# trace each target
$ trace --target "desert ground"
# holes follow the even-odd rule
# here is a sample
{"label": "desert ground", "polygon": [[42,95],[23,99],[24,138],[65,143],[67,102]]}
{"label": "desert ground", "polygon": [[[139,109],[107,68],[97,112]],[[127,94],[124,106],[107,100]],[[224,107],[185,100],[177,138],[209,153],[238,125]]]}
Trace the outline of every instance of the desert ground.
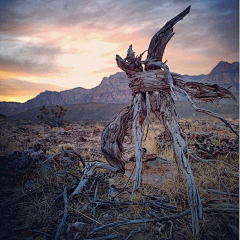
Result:
{"label": "desert ground", "polygon": [[[124,147],[124,158],[126,162],[126,174],[114,173],[106,170],[98,169],[89,179],[88,183],[80,194],[70,198],[64,198],[73,192],[81,179],[83,168],[82,158],[85,164],[96,161],[106,162],[101,151],[101,133],[107,122],[99,122],[93,123],[79,122],[71,123],[64,127],[51,128],[45,124],[36,121],[18,120],[4,118],[0,120],[0,135],[1,197],[0,209],[1,213],[0,239],[111,239],[238,239],[239,214],[239,172],[238,168],[239,150],[238,138],[221,122],[217,120],[204,118],[191,118],[179,119],[179,123],[188,146],[189,151],[195,158],[188,156],[204,209],[205,220],[200,223],[201,227],[199,235],[193,236],[191,228],[191,218],[187,198],[185,180],[175,163],[171,143],[171,139],[160,124],[155,122],[156,135],[150,127],[143,137],[144,156],[143,171],[143,184],[141,190],[136,191],[132,202],[131,197],[134,175],[134,141],[130,130],[125,138]],[[228,119],[235,129],[239,129],[239,119]]]}

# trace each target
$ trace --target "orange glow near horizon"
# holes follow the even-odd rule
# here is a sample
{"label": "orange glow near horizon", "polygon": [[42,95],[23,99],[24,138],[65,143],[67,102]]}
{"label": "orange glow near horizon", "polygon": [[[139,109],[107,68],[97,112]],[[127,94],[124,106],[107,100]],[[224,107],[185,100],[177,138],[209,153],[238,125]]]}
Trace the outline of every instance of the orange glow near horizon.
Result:
{"label": "orange glow near horizon", "polygon": [[18,95],[14,96],[10,95],[6,96],[0,96],[0,102],[12,102],[23,103],[27,102],[27,101],[32,99],[36,97],[40,92],[38,94],[28,95],[24,95],[16,96]]}
{"label": "orange glow near horizon", "polygon": [[1,95],[0,100],[2,102],[11,102],[24,103],[31,99],[34,99],[32,98],[36,97],[36,95],[31,95],[27,96],[19,96],[13,97],[15,96],[10,96],[2,97]]}

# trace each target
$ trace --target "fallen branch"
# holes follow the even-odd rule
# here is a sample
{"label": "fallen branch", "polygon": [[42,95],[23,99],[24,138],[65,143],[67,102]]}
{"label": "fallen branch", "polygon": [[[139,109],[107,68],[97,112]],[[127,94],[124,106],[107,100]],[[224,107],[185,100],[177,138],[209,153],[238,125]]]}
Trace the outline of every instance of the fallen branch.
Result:
{"label": "fallen branch", "polygon": [[[90,232],[90,235],[92,235],[100,231],[105,230],[112,227],[117,227],[125,225],[136,224],[149,223],[153,223],[161,221],[165,221],[173,219],[177,219],[191,214],[191,210],[186,210],[186,211],[179,213],[151,219],[139,219],[122,221],[111,223],[105,225],[94,229]],[[239,208],[203,208],[203,211],[207,213],[231,213],[238,214],[239,212]]]}
{"label": "fallen branch", "polygon": [[133,235],[138,233],[146,231],[143,229],[139,229],[141,230],[132,230],[129,235],[125,238],[125,240],[129,240]]}
{"label": "fallen branch", "polygon": [[168,222],[171,224],[170,228],[169,239],[172,239],[173,226],[173,222],[169,220]]}
{"label": "fallen branch", "polygon": [[161,208],[173,210],[177,211],[177,207],[176,206],[167,204],[160,202],[159,202],[152,201],[148,203],[156,207]]}
{"label": "fallen branch", "polygon": [[96,168],[101,168],[109,170],[113,172],[117,172],[119,170],[107,164],[102,162],[89,162],[87,166],[85,167],[83,171],[83,175],[78,185],[71,195],[68,197],[71,198],[75,195],[79,194],[82,190],[84,187],[88,182],[90,178],[93,174]]}
{"label": "fallen branch", "polygon": [[61,172],[57,172],[55,173],[56,175],[63,174],[71,175],[73,177],[77,179],[77,181],[81,180],[78,178],[80,177],[76,175],[67,170]]}
{"label": "fallen branch", "polygon": [[204,210],[203,208],[204,212],[219,213],[231,213],[238,214],[239,212],[239,208],[204,208]]}
{"label": "fallen branch", "polygon": [[67,189],[65,186],[63,193],[64,205],[65,203],[64,208],[64,212],[63,217],[57,229],[57,231],[55,235],[55,238],[53,239],[57,240],[62,231],[62,229],[66,220],[68,212],[68,208],[67,193]]}
{"label": "fallen branch", "polygon": [[232,193],[226,192],[221,191],[213,189],[205,189],[205,191],[217,194],[230,196],[233,197],[239,197],[239,194]]}
{"label": "fallen branch", "polygon": [[95,215],[96,211],[95,211],[98,205],[98,203],[96,203],[97,196],[98,192],[99,183],[98,181],[95,189],[95,191],[93,201],[93,206],[92,213],[93,211],[93,216],[95,219]]}
{"label": "fallen branch", "polygon": [[100,231],[105,230],[111,227],[115,227],[124,225],[135,224],[147,223],[152,222],[156,222],[156,219],[137,219],[139,220],[135,219],[137,220],[130,220],[122,221],[111,223],[108,224],[94,229],[90,232],[90,235],[96,234],[95,233]]}
{"label": "fallen branch", "polygon": [[[65,150],[63,151],[58,153],[52,156],[51,156],[45,160],[42,164],[43,164],[51,160],[60,155],[62,155],[62,156],[67,153],[74,154],[78,157],[79,157],[79,158],[82,163],[83,167],[85,167],[85,163],[83,159],[80,154],[73,150]],[[73,163],[72,161],[70,164],[67,165],[69,165]]]}
{"label": "fallen branch", "polygon": [[119,238],[119,235],[114,234],[110,234],[112,235],[106,236],[93,238],[83,239],[86,240],[106,240],[110,239]]}
{"label": "fallen branch", "polygon": [[136,202],[132,201],[109,201],[100,199],[96,199],[96,201],[90,203],[95,203],[99,205],[141,205],[150,204],[154,206],[162,209],[162,208],[175,211],[177,210],[176,206],[160,202],[158,201],[160,200],[150,201],[140,201]]}

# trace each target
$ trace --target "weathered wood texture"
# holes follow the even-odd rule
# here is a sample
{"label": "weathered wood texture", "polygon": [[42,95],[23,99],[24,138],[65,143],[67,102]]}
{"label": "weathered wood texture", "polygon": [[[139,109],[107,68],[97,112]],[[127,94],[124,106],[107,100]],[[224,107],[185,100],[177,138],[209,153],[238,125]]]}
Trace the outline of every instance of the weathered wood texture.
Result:
{"label": "weathered wood texture", "polygon": [[134,98],[133,107],[134,107],[133,124],[133,132],[135,144],[135,151],[136,167],[136,171],[132,197],[133,199],[133,195],[137,187],[140,189],[141,188],[143,171],[143,156],[142,141],[141,130],[140,121],[140,117],[142,112],[142,108],[141,104],[143,101],[142,96],[143,98],[142,93],[138,93]]}
{"label": "weathered wood texture", "polygon": [[155,60],[162,61],[162,59],[164,52],[165,48],[167,44],[173,36],[174,34],[173,30],[173,26],[185,17],[190,11],[190,5],[189,7],[185,9],[185,10],[169,21],[154,35],[150,43],[148,50],[148,55],[146,60],[145,69],[148,70],[152,70],[157,68],[156,66],[152,66],[147,62],[150,60]]}
{"label": "weathered wood texture", "polygon": [[98,168],[106,169],[113,172],[117,172],[118,169],[110,166],[108,164],[101,162],[89,162],[87,166],[83,169],[83,174],[80,181],[78,185],[69,197],[70,198],[71,198],[75,195],[80,194],[83,189],[87,184],[88,183],[90,178],[93,174],[95,169]]}
{"label": "weathered wood texture", "polygon": [[132,198],[137,187],[140,188],[142,181],[142,161],[143,157],[141,132],[144,122],[148,121],[152,122],[151,117],[151,112],[153,112],[171,136],[175,156],[175,160],[178,166],[185,178],[187,189],[189,206],[191,211],[193,233],[199,233],[199,221],[204,219],[202,206],[193,175],[188,159],[188,151],[183,137],[177,121],[177,114],[175,106],[176,91],[185,96],[195,110],[217,118],[221,120],[237,135],[239,135],[226,120],[220,115],[204,109],[199,108],[194,104],[193,99],[199,100],[212,103],[224,98],[231,98],[235,101],[237,101],[233,94],[227,89],[215,84],[192,82],[187,82],[181,75],[170,72],[168,66],[162,62],[163,53],[167,44],[174,34],[173,31],[173,26],[190,12],[190,6],[163,26],[153,37],[150,43],[146,60],[142,62],[142,57],[145,51],[136,57],[131,44],[127,52],[127,56],[123,59],[118,55],[116,55],[116,61],[119,68],[126,72],[129,79],[129,86],[133,93],[133,99],[130,105],[126,107],[115,116],[111,122],[107,125],[102,134],[102,149],[103,153],[110,165],[117,169],[124,174],[123,141],[127,129],[132,127],[135,144],[135,150],[136,166],[135,181],[132,194]]}
{"label": "weathered wood texture", "polygon": [[110,165],[116,168],[119,172],[124,173],[125,171],[125,163],[122,157],[123,147],[123,140],[125,136],[128,127],[128,123],[132,121],[133,111],[132,107],[131,106],[127,106],[120,111],[105,128],[102,133],[101,142],[101,149],[103,153],[103,154]]}

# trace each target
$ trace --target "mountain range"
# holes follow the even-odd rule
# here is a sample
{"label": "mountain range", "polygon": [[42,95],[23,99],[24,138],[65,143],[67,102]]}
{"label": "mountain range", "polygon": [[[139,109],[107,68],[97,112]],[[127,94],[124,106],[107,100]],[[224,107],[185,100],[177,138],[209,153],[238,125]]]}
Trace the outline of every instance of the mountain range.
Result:
{"label": "mountain range", "polygon": [[[124,72],[118,72],[108,77],[104,77],[99,85],[91,89],[85,89],[80,87],[69,90],[59,92],[53,91],[46,91],[41,93],[34,98],[24,103],[8,102],[0,102],[0,113],[8,116],[34,108],[43,106],[41,105],[52,106],[57,104],[62,105],[67,105],[74,104],[91,102],[106,103],[130,103],[132,96],[131,91],[128,86],[128,78]],[[194,81],[211,83],[215,84],[215,83],[227,88],[231,87],[230,89],[237,98],[239,94],[239,62],[233,62],[232,64],[227,62],[221,61],[214,67],[210,73],[206,75],[200,75],[196,76],[184,75],[186,81]]]}

